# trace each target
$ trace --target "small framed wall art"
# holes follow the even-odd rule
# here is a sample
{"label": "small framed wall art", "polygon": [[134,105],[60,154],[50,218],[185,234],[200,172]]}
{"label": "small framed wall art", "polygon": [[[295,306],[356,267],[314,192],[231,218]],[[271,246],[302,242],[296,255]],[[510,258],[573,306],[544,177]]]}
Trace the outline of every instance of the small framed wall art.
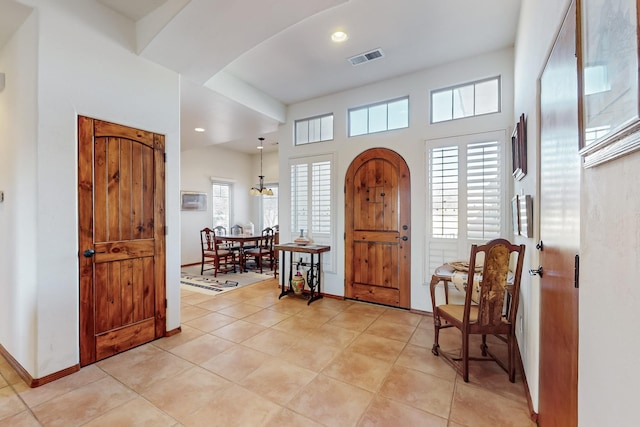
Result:
{"label": "small framed wall art", "polygon": [[522,179],[527,173],[527,160],[526,133],[525,118],[524,114],[521,114],[520,118],[513,131],[512,136],[512,159],[513,169],[512,174],[515,180],[518,181]]}
{"label": "small framed wall art", "polygon": [[521,224],[520,213],[519,196],[515,195],[512,199],[512,215],[513,231],[515,236],[520,235],[520,228]]}
{"label": "small framed wall art", "polygon": [[531,238],[533,237],[533,223],[532,219],[533,203],[531,195],[524,195],[519,197],[519,211],[520,229],[519,234],[524,237]]}
{"label": "small framed wall art", "polygon": [[207,210],[207,195],[206,193],[187,191],[181,191],[181,210],[186,211],[203,211]]}

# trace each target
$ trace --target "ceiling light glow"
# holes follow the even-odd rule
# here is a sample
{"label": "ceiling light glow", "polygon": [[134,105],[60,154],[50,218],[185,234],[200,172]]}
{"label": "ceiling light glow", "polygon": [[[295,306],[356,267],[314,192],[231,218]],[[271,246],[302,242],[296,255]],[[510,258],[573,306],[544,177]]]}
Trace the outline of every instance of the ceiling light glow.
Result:
{"label": "ceiling light glow", "polygon": [[197,132],[204,132],[205,130],[206,129],[199,127],[194,128],[194,131]]}
{"label": "ceiling light glow", "polygon": [[348,36],[346,32],[342,31],[338,31],[334,32],[331,36],[332,41],[338,43],[345,42],[348,38]]}

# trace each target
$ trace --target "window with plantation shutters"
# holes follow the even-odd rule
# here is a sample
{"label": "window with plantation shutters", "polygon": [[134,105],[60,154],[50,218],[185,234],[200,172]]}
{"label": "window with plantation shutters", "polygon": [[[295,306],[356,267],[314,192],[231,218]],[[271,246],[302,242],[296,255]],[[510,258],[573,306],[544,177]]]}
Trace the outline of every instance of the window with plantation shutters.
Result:
{"label": "window with plantation shutters", "polygon": [[[291,232],[293,238],[297,237],[302,229],[315,243],[335,246],[334,237],[334,218],[332,212],[332,206],[334,201],[333,190],[333,159],[331,155],[320,155],[311,157],[290,159],[291,185]],[[334,271],[335,259],[335,251],[331,251],[322,257],[325,271]]]}
{"label": "window with plantation shutters", "polygon": [[448,146],[431,150],[430,167],[430,178],[432,214],[432,236],[442,238],[458,238],[458,167],[459,159],[457,146]]}
{"label": "window with plantation shutters", "polygon": [[492,132],[490,133],[431,141],[427,141],[428,185],[428,231],[425,270],[425,277],[429,278],[436,267],[448,261],[456,260],[465,260],[469,255],[469,251],[471,243],[480,243],[506,235],[508,228],[505,223],[507,203],[505,188],[506,183],[504,147],[505,132]]}
{"label": "window with plantation shutters", "polygon": [[312,163],[312,204],[311,202],[312,212],[311,218],[312,224],[312,234],[328,234],[331,230],[331,163],[327,161],[320,162]]}
{"label": "window with plantation shutters", "polygon": [[295,164],[291,166],[291,217],[292,233],[301,229],[308,230],[308,222],[309,212],[308,208],[309,202],[309,176],[307,164]]}
{"label": "window with plantation shutters", "polygon": [[466,224],[467,238],[473,240],[489,240],[501,236],[501,214],[502,182],[500,162],[500,147],[497,140],[486,142],[472,143],[467,145],[466,174],[466,184],[467,188],[466,201]]}

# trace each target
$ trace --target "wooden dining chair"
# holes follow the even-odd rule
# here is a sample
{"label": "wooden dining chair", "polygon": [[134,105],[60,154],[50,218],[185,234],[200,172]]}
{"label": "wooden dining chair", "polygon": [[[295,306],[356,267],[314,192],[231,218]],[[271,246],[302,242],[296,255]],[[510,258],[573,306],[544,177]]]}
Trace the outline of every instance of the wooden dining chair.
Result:
{"label": "wooden dining chair", "polygon": [[[452,304],[448,303],[437,305],[434,301],[434,341],[432,353],[437,356],[442,356],[460,372],[465,382],[469,381],[469,361],[494,361],[508,373],[510,382],[515,382],[516,337],[515,336],[520,284],[526,245],[515,245],[504,239],[495,239],[483,245],[472,245],[471,249],[465,295],[464,304]],[[452,327],[459,329],[462,336],[461,354],[452,355],[440,349],[439,338],[440,330]],[[488,349],[486,335],[495,335],[507,343],[508,358],[507,365]],[[469,337],[474,334],[483,336],[480,347],[481,357],[471,356],[469,349]],[[434,289],[441,281],[431,280],[431,296],[435,295]],[[480,274],[476,270],[476,265],[483,262]],[[509,271],[515,265],[515,271]],[[484,261],[479,260],[484,255]]]}
{"label": "wooden dining chair", "polygon": [[255,259],[257,270],[258,268],[261,274],[263,272],[265,261],[272,270],[274,267],[274,232],[272,228],[268,227],[263,230],[262,231],[260,239],[259,238],[258,243],[255,247],[244,250],[245,258],[245,266],[247,258],[253,258]]}
{"label": "wooden dining chair", "polygon": [[[209,228],[205,228],[200,231],[201,239],[202,256],[201,275],[206,271],[214,269],[214,278],[219,273],[235,272],[237,263],[236,260],[236,255],[233,251],[222,248],[220,243],[215,241],[216,234],[214,230]],[[205,269],[205,264],[213,265],[212,268]]]}

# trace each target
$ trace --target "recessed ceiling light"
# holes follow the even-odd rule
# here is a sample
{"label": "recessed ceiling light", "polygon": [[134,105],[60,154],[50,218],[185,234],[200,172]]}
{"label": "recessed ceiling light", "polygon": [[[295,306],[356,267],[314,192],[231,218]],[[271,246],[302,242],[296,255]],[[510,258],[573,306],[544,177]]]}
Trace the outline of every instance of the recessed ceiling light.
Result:
{"label": "recessed ceiling light", "polygon": [[346,32],[342,31],[335,31],[331,36],[332,41],[338,43],[344,42],[348,39],[348,35]]}
{"label": "recessed ceiling light", "polygon": [[195,130],[193,131],[199,132],[203,132],[206,130],[203,128],[197,127],[193,129]]}

